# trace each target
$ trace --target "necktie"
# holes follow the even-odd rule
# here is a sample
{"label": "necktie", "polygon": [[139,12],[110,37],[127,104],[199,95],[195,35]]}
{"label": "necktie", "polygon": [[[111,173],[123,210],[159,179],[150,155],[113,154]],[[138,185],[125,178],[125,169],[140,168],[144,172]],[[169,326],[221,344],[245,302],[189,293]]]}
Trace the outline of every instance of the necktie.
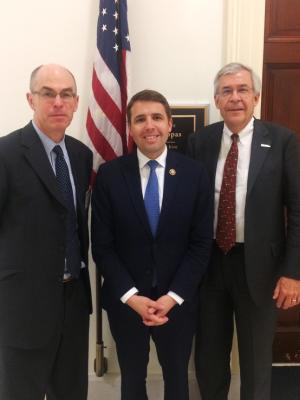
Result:
{"label": "necktie", "polygon": [[238,147],[237,143],[238,139],[238,134],[231,135],[232,143],[225,162],[222,182],[219,200],[218,217],[216,236],[216,240],[218,245],[225,254],[236,244],[236,222],[235,218],[236,202],[236,179],[238,155]]}
{"label": "necktie", "polygon": [[71,182],[68,167],[63,154],[61,147],[57,144],[53,149],[56,155],[55,167],[56,169],[56,178],[58,186],[68,211],[66,221],[66,248],[65,252],[66,262],[66,272],[69,272],[73,277],[77,278],[79,275],[81,264],[81,256],[80,245],[77,228],[77,218],[74,204],[74,200]]}
{"label": "necktie", "polygon": [[150,168],[150,172],[148,181],[145,192],[144,199],[145,208],[147,213],[150,226],[153,236],[155,236],[157,228],[160,213],[159,200],[158,181],[156,173],[156,168],[158,165],[157,161],[153,160],[149,160],[148,164]]}

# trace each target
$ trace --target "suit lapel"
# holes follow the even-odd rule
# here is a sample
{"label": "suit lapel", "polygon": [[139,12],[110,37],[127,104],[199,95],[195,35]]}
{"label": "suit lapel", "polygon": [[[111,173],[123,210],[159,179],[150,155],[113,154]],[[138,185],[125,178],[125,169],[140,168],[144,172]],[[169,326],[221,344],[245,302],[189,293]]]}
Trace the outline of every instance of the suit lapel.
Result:
{"label": "suit lapel", "polygon": [[141,180],[139,170],[139,166],[136,151],[130,155],[125,158],[120,159],[122,166],[121,170],[122,170],[129,192],[135,210],[142,224],[145,228],[148,235],[152,236],[149,224],[147,215],[145,209],[142,193],[141,184]]}
{"label": "suit lapel", "polygon": [[205,155],[206,159],[205,165],[210,176],[212,182],[215,182],[215,178],[217,166],[220,150],[222,137],[223,133],[224,124],[223,122],[218,125],[218,126],[216,131],[210,133],[209,138],[209,145]]}
{"label": "suit lapel", "polygon": [[24,151],[24,155],[35,172],[39,177],[47,189],[55,199],[63,205],[64,203],[60,193],[58,189],[56,181],[55,176],[42,143],[40,140],[31,123],[23,129],[21,137],[21,143],[23,147]]}
{"label": "suit lapel", "polygon": [[267,129],[258,120],[254,120],[254,125],[253,137],[252,141],[250,161],[248,177],[247,190],[247,196],[251,192],[257,177],[266,157],[268,154],[272,145],[272,141]]}
{"label": "suit lapel", "polygon": [[178,181],[178,176],[177,171],[180,167],[176,153],[172,152],[173,151],[168,151],[166,160],[166,164],[164,178],[164,183],[163,198],[160,216],[157,231],[157,236],[159,235],[164,225],[164,223],[168,218],[168,213],[172,211],[172,207],[170,207],[171,204],[177,189],[180,183]]}
{"label": "suit lapel", "polygon": [[81,182],[83,181],[80,175],[81,172],[79,166],[80,154],[76,149],[72,142],[67,135],[66,137],[65,135],[65,141],[68,154],[71,166],[75,187],[76,193],[76,197],[77,211],[80,211],[82,215],[83,213],[84,215],[84,208],[85,206],[82,201],[83,197],[80,194],[82,190],[81,186]]}

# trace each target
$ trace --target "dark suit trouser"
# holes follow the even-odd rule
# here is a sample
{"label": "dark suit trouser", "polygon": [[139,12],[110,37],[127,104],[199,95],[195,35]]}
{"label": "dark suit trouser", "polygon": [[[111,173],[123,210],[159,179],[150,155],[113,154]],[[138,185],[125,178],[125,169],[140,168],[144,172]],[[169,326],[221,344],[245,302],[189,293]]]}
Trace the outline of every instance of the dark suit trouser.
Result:
{"label": "dark suit trouser", "polygon": [[245,273],[244,253],[243,246],[234,248],[225,257],[218,248],[214,246],[211,263],[200,293],[200,307],[196,338],[195,357],[196,374],[200,389],[202,400],[227,400],[231,377],[230,364],[230,358],[234,326],[234,317],[236,323],[238,342],[241,380],[240,400],[270,400],[272,351],[272,345],[275,329],[277,312],[271,294],[270,300],[259,307],[253,302],[249,294]]}
{"label": "dark suit trouser", "polygon": [[144,325],[139,315],[128,306],[121,303],[108,310],[108,315],[111,331],[117,346],[117,351],[121,374],[121,400],[145,400],[148,398],[146,392],[146,384],[147,368],[149,357],[150,338],[151,336],[155,344],[159,361],[162,368],[165,387],[164,400],[188,400],[189,396],[188,391],[188,365],[191,351],[193,335],[195,331],[196,301],[194,305],[184,303],[180,306],[176,305],[169,314],[169,320],[164,326],[149,328]]}
{"label": "dark suit trouser", "polygon": [[88,374],[88,346],[89,312],[87,295],[82,280],[64,283],[64,310],[61,327],[57,333],[46,346],[41,348],[27,349],[0,346],[0,400],[43,400],[47,393],[47,400],[86,400],[87,396]]}

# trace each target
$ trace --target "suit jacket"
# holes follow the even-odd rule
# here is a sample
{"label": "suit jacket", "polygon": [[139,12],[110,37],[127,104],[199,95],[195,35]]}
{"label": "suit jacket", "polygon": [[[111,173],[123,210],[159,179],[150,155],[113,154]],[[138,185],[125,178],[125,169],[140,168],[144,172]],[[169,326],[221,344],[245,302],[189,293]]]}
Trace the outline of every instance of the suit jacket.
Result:
{"label": "suit jacket", "polygon": [[[65,262],[65,220],[67,211],[57,185],[55,177],[44,147],[30,122],[28,125],[0,139],[0,327],[0,344],[27,348],[38,347],[48,342],[51,337],[59,327],[63,310],[63,277]],[[65,139],[75,183],[77,199],[78,229],[81,245],[82,259],[88,266],[88,235],[86,194],[88,190],[92,164],[92,155],[89,149],[76,139],[66,135]],[[87,302],[90,302],[90,288],[88,270],[84,269],[83,277],[87,290]]]}
{"label": "suit jacket", "polygon": [[[246,274],[250,292],[255,302],[259,304],[264,300],[265,296],[270,296],[278,277],[283,276],[300,279],[300,181],[299,177],[300,167],[299,149],[295,135],[288,129],[274,124],[255,120],[248,177],[245,211],[245,225],[244,229]],[[214,188],[216,169],[221,144],[224,122],[210,125],[198,133],[190,135],[188,150],[189,155],[205,164],[210,176],[212,188]],[[287,231],[285,227],[285,210],[287,217]]]}
{"label": "suit jacket", "polygon": [[[185,300],[189,301],[195,296],[199,283],[208,263],[212,238],[212,198],[209,188],[207,174],[202,166],[182,155],[168,151],[167,156],[162,207],[156,237],[152,236],[143,201],[138,161],[136,153],[116,159],[101,166],[98,172],[92,198],[92,246],[93,256],[97,266],[101,268],[104,279],[102,294],[103,304],[106,309],[120,301],[121,296],[135,285],[141,295],[150,296],[154,270],[157,277],[157,290],[159,295],[166,294],[169,290],[173,291]],[[172,168],[176,174],[169,174]]]}

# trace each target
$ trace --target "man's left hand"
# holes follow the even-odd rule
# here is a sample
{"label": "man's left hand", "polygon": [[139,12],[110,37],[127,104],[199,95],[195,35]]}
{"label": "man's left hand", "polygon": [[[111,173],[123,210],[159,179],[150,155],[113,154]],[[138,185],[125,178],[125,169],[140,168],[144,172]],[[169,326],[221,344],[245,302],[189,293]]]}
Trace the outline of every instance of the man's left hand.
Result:
{"label": "man's left hand", "polygon": [[166,316],[168,313],[177,303],[171,296],[167,295],[164,295],[159,298],[155,301],[160,305],[160,309],[156,311],[156,315],[161,316]]}
{"label": "man's left hand", "polygon": [[277,308],[287,309],[297,305],[300,303],[300,280],[285,277],[281,277],[278,281],[274,290],[273,299],[276,300],[276,304]]}

